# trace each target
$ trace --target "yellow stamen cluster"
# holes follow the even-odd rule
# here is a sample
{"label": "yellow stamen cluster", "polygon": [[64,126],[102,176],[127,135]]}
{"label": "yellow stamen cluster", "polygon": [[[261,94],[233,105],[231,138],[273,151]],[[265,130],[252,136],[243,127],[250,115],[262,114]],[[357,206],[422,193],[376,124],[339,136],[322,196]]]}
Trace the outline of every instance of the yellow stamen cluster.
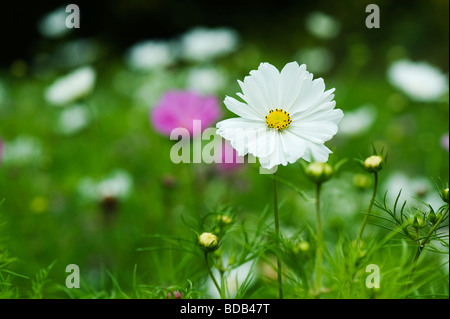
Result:
{"label": "yellow stamen cluster", "polygon": [[267,125],[270,128],[274,128],[279,130],[283,130],[287,128],[290,124],[292,121],[289,114],[281,109],[277,109],[273,110],[270,110],[268,115],[265,117]]}

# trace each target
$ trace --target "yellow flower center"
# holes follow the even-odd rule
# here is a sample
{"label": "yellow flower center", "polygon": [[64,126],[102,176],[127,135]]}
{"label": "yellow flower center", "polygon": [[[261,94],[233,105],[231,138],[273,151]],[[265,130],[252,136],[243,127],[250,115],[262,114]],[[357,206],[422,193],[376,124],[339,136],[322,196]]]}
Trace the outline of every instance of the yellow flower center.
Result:
{"label": "yellow flower center", "polygon": [[292,121],[289,114],[281,109],[277,109],[273,110],[269,110],[269,115],[265,116],[267,125],[270,128],[274,128],[279,130],[283,130],[287,128],[290,124]]}

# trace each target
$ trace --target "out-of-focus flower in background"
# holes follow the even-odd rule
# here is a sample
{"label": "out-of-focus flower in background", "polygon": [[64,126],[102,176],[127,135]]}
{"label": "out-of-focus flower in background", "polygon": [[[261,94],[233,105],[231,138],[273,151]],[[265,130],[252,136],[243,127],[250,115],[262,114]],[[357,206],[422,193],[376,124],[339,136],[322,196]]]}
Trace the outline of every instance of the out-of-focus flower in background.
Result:
{"label": "out-of-focus flower in background", "polygon": [[78,192],[85,200],[92,201],[101,201],[105,198],[114,198],[120,200],[126,199],[131,193],[133,186],[133,178],[128,172],[122,169],[116,169],[108,175],[98,180],[88,177],[81,179],[78,185]]}
{"label": "out-of-focus flower in background", "polygon": [[64,135],[69,135],[76,134],[88,125],[91,118],[89,110],[83,105],[77,104],[63,110],[60,114],[57,121],[56,130],[60,133]]}
{"label": "out-of-focus flower in background", "polygon": [[68,14],[66,11],[66,7],[60,7],[52,11],[47,14],[39,21],[38,26],[38,30],[42,36],[49,38],[58,38],[63,36],[69,33],[72,29],[66,27],[66,21]]}
{"label": "out-of-focus flower in background", "polygon": [[306,18],[305,22],[307,30],[313,35],[319,38],[324,39],[330,39],[335,37],[339,34],[341,26],[339,22],[333,17],[325,13],[316,11],[309,14]]}
{"label": "out-of-focus flower in background", "polygon": [[26,165],[26,164],[39,162],[43,154],[42,147],[40,140],[33,136],[25,135],[21,135],[10,141],[4,141],[3,148],[3,163],[7,164],[20,165]]}
{"label": "out-of-focus flower in background", "polygon": [[150,111],[151,122],[155,130],[165,135],[170,135],[173,129],[178,128],[186,128],[192,136],[193,132],[193,120],[200,120],[202,130],[214,124],[221,116],[221,110],[217,98],[211,95],[203,96],[191,91],[182,91],[172,90],[165,93],[155,107]]}
{"label": "out-of-focus flower in background", "polygon": [[370,104],[360,106],[360,107],[351,111],[347,111],[344,117],[339,125],[339,130],[340,134],[348,136],[357,136],[365,133],[369,131],[369,130],[375,122],[377,117],[377,111],[376,107]]}
{"label": "out-of-focus flower in background", "polygon": [[66,75],[56,80],[45,92],[45,97],[48,102],[54,105],[63,106],[85,96],[93,90],[96,78],[96,72],[91,66],[86,66],[77,69]]}
{"label": "out-of-focus flower in background", "polygon": [[188,89],[195,91],[202,94],[215,94],[219,92],[226,84],[226,80],[224,72],[216,68],[208,67],[195,67],[188,70],[186,85]]}
{"label": "out-of-focus flower in background", "polygon": [[441,144],[443,148],[447,150],[448,153],[449,149],[449,133],[444,134],[441,138]]}
{"label": "out-of-focus flower in background", "polygon": [[233,52],[236,50],[239,42],[239,38],[238,33],[234,30],[226,27],[210,29],[202,27],[197,27],[190,30],[183,34],[180,41],[180,56],[189,61],[201,62],[211,60],[218,57],[224,56]]}
{"label": "out-of-focus flower in background", "polygon": [[310,72],[319,74],[323,74],[328,72],[332,68],[334,61],[333,55],[331,51],[323,47],[315,47],[311,48],[304,49],[299,51],[297,55],[299,60],[307,65]]}
{"label": "out-of-focus flower in background", "polygon": [[126,62],[133,70],[140,71],[147,71],[166,67],[172,64],[176,61],[176,55],[173,43],[160,40],[144,40],[146,41],[139,42],[132,46],[128,51],[126,55]]}
{"label": "out-of-focus flower in background", "polygon": [[[254,274],[255,270],[254,265],[254,260],[251,260],[239,266],[226,271],[225,275],[226,274],[224,283],[227,289],[230,298],[235,298],[239,288],[247,280],[248,286],[252,286],[255,282],[255,276]],[[209,295],[214,299],[219,299],[220,297],[216,287],[211,279],[209,279],[207,285],[207,290]],[[213,268],[213,273],[216,278],[220,278],[219,270]],[[229,259],[226,255],[223,259],[225,264],[228,264]]]}
{"label": "out-of-focus flower in background", "polygon": [[392,206],[401,190],[401,194],[399,198],[399,205],[402,205],[406,200],[410,207],[422,208],[424,205],[421,201],[430,204],[435,210],[441,206],[442,202],[437,189],[433,182],[426,178],[421,176],[412,178],[401,172],[393,172],[386,180],[383,186],[382,195],[387,191],[387,201]]}
{"label": "out-of-focus flower in background", "polygon": [[388,70],[388,79],[391,84],[399,89],[414,101],[423,102],[430,102],[438,100],[443,95],[448,92],[448,80],[447,76],[434,66],[426,62],[414,62],[407,60],[398,60],[391,65]]}

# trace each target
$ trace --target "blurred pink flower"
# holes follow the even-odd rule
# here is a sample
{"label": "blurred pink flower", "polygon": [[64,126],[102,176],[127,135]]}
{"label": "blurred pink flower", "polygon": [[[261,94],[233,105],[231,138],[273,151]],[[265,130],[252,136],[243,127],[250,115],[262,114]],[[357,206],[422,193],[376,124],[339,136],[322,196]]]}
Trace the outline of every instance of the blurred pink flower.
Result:
{"label": "blurred pink flower", "polygon": [[214,124],[220,118],[221,114],[219,103],[216,97],[212,96],[201,96],[196,93],[189,91],[180,91],[172,90],[165,93],[154,108],[151,111],[151,121],[156,131],[169,136],[173,129],[181,127],[187,129],[192,136],[193,132],[193,120],[200,120],[202,130]]}
{"label": "blurred pink flower", "polygon": [[445,150],[449,151],[449,133],[445,134],[444,134],[441,139],[441,144]]}
{"label": "blurred pink flower", "polygon": [[219,170],[223,172],[229,172],[238,169],[243,165],[244,161],[244,157],[238,156],[236,150],[231,146],[230,142],[226,140],[222,140],[222,151],[218,154],[216,154],[216,163]]}

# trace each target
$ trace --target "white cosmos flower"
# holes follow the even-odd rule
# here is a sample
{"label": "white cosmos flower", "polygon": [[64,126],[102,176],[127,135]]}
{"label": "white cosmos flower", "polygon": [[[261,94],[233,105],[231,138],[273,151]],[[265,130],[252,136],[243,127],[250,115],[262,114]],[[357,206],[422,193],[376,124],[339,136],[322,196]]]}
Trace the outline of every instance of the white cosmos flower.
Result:
{"label": "white cosmos flower", "polygon": [[339,126],[340,133],[349,136],[354,136],[366,133],[370,129],[374,123],[377,117],[377,110],[375,106],[370,104],[366,104],[354,110],[347,112],[346,111],[346,115],[341,122]]}
{"label": "white cosmos flower", "polygon": [[250,72],[250,76],[244,77],[244,82],[238,81],[243,93],[237,93],[246,103],[227,96],[224,101],[228,109],[241,117],[228,119],[217,123],[217,133],[225,139],[230,141],[231,145],[237,150],[239,156],[244,156],[248,153],[258,157],[262,168],[271,169],[280,164],[294,163],[300,158],[310,161],[326,162],[331,151],[323,144],[329,140],[337,133],[339,123],[343,116],[343,112],[339,109],[335,109],[334,89],[325,91],[325,85],[322,78],[313,80],[313,75],[306,70],[306,65],[299,66],[296,62],[290,62],[280,72],[269,63],[261,63],[258,69]]}
{"label": "white cosmos flower", "polygon": [[87,126],[90,120],[90,114],[88,109],[83,105],[75,105],[63,110],[58,118],[56,129],[59,132],[64,135],[69,135],[77,133]]}
{"label": "white cosmos flower", "polygon": [[107,176],[100,180],[95,180],[89,177],[86,177],[81,180],[78,185],[78,191],[85,199],[92,200],[100,200],[106,197],[112,197],[120,199],[124,199],[128,197],[131,192],[133,185],[133,181],[132,177],[128,172],[121,169],[117,169],[111,173]]}
{"label": "white cosmos flower", "polygon": [[48,102],[55,105],[64,105],[84,96],[92,90],[95,83],[96,73],[92,67],[86,66],[87,67],[82,67],[75,70],[69,74],[55,81],[47,90],[45,94],[45,97]]}
{"label": "white cosmos flower", "polygon": [[39,22],[38,27],[39,32],[44,36],[50,38],[57,38],[62,36],[68,33],[73,30],[66,26],[66,20],[69,14],[66,11],[66,7],[64,6],[58,8],[44,16]]}
{"label": "white cosmos flower", "polygon": [[435,101],[448,91],[448,79],[439,69],[425,62],[413,62],[406,60],[399,60],[391,65],[388,70],[388,78],[391,84],[400,89],[414,101]]}
{"label": "white cosmos flower", "polygon": [[232,29],[224,28],[226,27],[211,29],[200,27],[196,27],[183,35],[181,39],[181,54],[185,59],[199,62],[202,61],[208,60],[228,54],[234,51],[238,44],[238,33]]}
{"label": "white cosmos flower", "polygon": [[224,74],[220,70],[210,67],[202,67],[198,68],[192,68],[189,72],[187,78],[187,87],[200,93],[207,94],[211,94],[215,93],[224,87],[226,82]]}
{"label": "white cosmos flower", "polygon": [[127,53],[126,60],[128,64],[132,69],[137,70],[147,71],[159,68],[163,68],[172,64],[175,60],[175,54],[173,44],[169,42],[153,40],[147,40],[138,43],[131,47]]}

